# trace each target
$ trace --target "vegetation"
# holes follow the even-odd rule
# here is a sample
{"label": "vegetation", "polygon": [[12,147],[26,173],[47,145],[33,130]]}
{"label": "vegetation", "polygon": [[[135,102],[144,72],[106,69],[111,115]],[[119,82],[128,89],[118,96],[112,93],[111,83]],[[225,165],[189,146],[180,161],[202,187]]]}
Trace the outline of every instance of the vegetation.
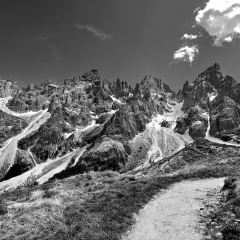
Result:
{"label": "vegetation", "polygon": [[133,175],[121,175],[115,172],[92,172],[79,175],[61,180],[55,180],[41,186],[33,186],[26,188],[21,188],[11,192],[6,192],[0,195],[2,201],[0,219],[0,240],[31,240],[38,239],[95,240],[115,240],[120,239],[122,235],[130,229],[135,220],[134,216],[154,195],[167,188],[174,183],[186,179],[217,177],[226,176],[233,172],[238,173],[240,165],[224,164],[225,165],[199,166],[189,166],[170,174],[161,175],[156,169],[154,174],[150,176],[148,174],[137,177]]}
{"label": "vegetation", "polygon": [[207,227],[207,231],[212,237],[214,234],[214,230],[212,226],[214,222],[215,229],[219,229],[222,235],[222,239],[227,240],[240,240],[240,177],[239,173],[235,172],[232,176],[227,178],[225,181],[224,187],[222,189],[222,195],[220,205],[209,214],[210,221]]}

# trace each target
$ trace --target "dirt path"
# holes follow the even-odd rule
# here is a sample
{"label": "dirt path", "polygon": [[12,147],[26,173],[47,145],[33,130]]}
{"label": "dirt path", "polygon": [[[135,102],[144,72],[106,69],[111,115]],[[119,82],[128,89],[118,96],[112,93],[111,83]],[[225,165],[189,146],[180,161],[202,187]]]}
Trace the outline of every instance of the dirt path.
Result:
{"label": "dirt path", "polygon": [[136,222],[133,228],[127,236],[123,237],[123,240],[199,240],[203,237],[196,228],[199,218],[198,211],[203,205],[203,200],[207,197],[207,193],[211,190],[222,187],[224,179],[213,179],[189,181],[185,181],[175,184],[169,189],[159,194],[141,210]]}

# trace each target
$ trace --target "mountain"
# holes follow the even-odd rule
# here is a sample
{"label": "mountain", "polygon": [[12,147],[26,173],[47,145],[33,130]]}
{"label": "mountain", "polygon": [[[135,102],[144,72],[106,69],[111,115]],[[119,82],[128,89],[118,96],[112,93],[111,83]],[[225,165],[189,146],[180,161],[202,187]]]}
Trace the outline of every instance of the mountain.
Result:
{"label": "mountain", "polygon": [[239,117],[240,103],[240,84],[231,77],[229,76],[223,77],[219,64],[214,64],[198,76],[196,80],[191,83],[187,82],[184,84],[182,89],[177,95],[184,101],[183,108],[185,115],[178,119],[178,123],[176,129],[177,132],[182,133],[188,128],[194,139],[208,135],[219,138],[225,141],[230,141],[239,142],[238,136],[239,134],[239,125],[240,121]]}
{"label": "mountain", "polygon": [[59,85],[49,79],[38,85],[22,86],[13,80],[0,80],[0,121],[1,125],[0,140],[1,147],[0,152],[0,191],[15,188],[20,185],[33,184],[42,184],[53,178],[63,178],[73,175],[86,172],[111,170],[121,172],[134,171],[144,169],[156,163],[161,163],[164,159],[173,155],[186,147],[195,140],[205,138],[211,141],[220,142],[227,141],[229,145],[237,145],[239,138],[240,84],[229,76],[223,77],[219,65],[215,64],[200,74],[193,83],[186,82],[178,93],[173,92],[168,85],[161,80],[148,75],[133,88],[129,84],[118,79],[114,83],[102,78],[98,70],[91,70],[78,77],[64,80],[63,84]]}
{"label": "mountain", "polygon": [[[71,79],[65,79],[63,85],[58,85],[49,79],[37,86],[31,85],[24,87],[16,83],[5,80],[5,85],[10,87],[2,88],[2,97],[0,101],[0,109],[3,115],[2,125],[7,126],[3,128],[2,138],[3,146],[0,153],[1,161],[0,170],[0,177],[2,181],[0,188],[4,189],[28,182],[42,183],[54,177],[61,178],[74,174],[86,172],[91,170],[100,171],[108,170],[125,171],[170,155],[178,149],[182,149],[189,140],[182,140],[179,135],[175,140],[174,122],[167,121],[177,117],[172,113],[174,106],[178,111],[182,105],[178,103],[174,92],[161,80],[148,75],[138,84],[133,88],[127,83],[119,80],[112,82],[102,78],[98,70],[92,70],[85,73],[80,77],[75,77]],[[171,116],[158,119],[165,114]],[[174,144],[168,146],[168,141]],[[10,121],[12,125],[8,126]]]}

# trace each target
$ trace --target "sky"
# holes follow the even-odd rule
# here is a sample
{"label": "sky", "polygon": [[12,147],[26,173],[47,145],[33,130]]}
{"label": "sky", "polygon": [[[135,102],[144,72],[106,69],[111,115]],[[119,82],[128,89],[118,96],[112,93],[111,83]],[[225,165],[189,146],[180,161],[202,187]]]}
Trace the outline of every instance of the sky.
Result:
{"label": "sky", "polygon": [[5,79],[12,77],[26,86],[30,83],[38,84],[47,79],[51,79],[60,84],[67,78],[75,76],[80,76],[85,72],[92,69],[98,69],[102,77],[114,82],[118,78],[129,83],[133,86],[139,82],[148,74],[161,79],[175,91],[181,89],[185,81],[194,81],[200,73],[216,62],[220,64],[223,74],[233,76],[236,81],[240,82],[239,64],[240,60],[240,0],[125,0],[5,0],[1,0],[0,15],[0,78]]}

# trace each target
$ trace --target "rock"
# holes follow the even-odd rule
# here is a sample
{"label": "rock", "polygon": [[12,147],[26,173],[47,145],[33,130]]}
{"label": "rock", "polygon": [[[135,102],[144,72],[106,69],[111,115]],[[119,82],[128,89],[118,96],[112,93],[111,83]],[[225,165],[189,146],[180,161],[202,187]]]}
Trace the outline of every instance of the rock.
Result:
{"label": "rock", "polygon": [[15,95],[13,99],[9,101],[7,105],[9,109],[13,110],[11,111],[20,112],[25,112],[29,111],[29,106],[20,99],[18,95]]}
{"label": "rock", "polygon": [[161,126],[166,128],[170,128],[171,127],[171,123],[165,120],[163,122],[162,120]]}
{"label": "rock", "polygon": [[108,136],[110,136],[115,139],[123,139],[121,140],[127,139],[131,139],[138,133],[144,131],[146,127],[145,125],[149,120],[145,118],[143,114],[139,113],[133,114],[130,112],[125,108],[121,108],[107,121],[104,127],[104,134]]}
{"label": "rock", "polygon": [[94,84],[99,86],[101,83],[102,78],[101,77],[98,71],[98,70],[93,69],[93,70],[86,72],[82,75],[82,80],[87,81]]}
{"label": "rock", "polygon": [[116,98],[124,97],[124,96],[126,97],[130,95],[133,91],[132,87],[126,82],[122,81],[118,78],[116,82],[113,82],[112,86],[109,88],[111,88],[111,92],[116,96]]}
{"label": "rock", "polygon": [[4,181],[22,174],[31,169],[35,166],[35,165],[31,156],[26,152],[21,150],[17,150],[16,159],[14,159],[14,161],[13,165],[8,172],[4,177],[5,178],[0,179],[2,181]]}
{"label": "rock", "polygon": [[198,104],[203,108],[206,109],[208,108],[208,98],[209,94],[215,93],[217,88],[218,90],[222,84],[224,80],[224,79],[221,72],[219,64],[215,63],[215,64],[207,69],[202,73],[198,75],[198,77],[193,83],[189,83],[188,80],[183,86],[183,88],[181,92],[185,101],[184,102],[183,109],[186,110],[195,105]]}
{"label": "rock", "polygon": [[0,110],[0,145],[7,140],[21,133],[28,125],[28,123],[23,119],[22,118],[11,115]]}
{"label": "rock", "polygon": [[189,131],[189,135],[195,140],[199,138],[201,138],[205,137],[206,132],[207,128],[205,124],[202,122],[197,122],[193,124],[192,124]]}
{"label": "rock", "polygon": [[178,117],[177,121],[176,122],[176,126],[174,130],[176,132],[180,134],[184,134],[190,125],[191,124],[191,120],[186,116],[184,117]]}
{"label": "rock", "polygon": [[64,119],[64,115],[62,111],[62,108],[58,107],[53,112],[50,118],[42,125],[40,127],[37,131],[33,132],[25,137],[18,141],[18,148],[22,150],[26,150],[30,147],[33,154],[36,156],[38,163],[46,161],[47,159],[56,157],[62,153],[58,148],[58,145],[60,145],[64,139],[63,133],[67,133],[72,132],[71,127],[67,125]]}
{"label": "rock", "polygon": [[95,142],[93,147],[92,147],[83,154],[80,159],[76,167],[82,167],[84,166],[87,170],[88,171],[93,170],[97,171],[112,170],[114,171],[119,170],[124,166],[126,161],[127,161],[127,155],[123,146],[120,142],[112,140],[113,139],[107,138],[103,138]]}
{"label": "rock", "polygon": [[6,80],[0,79],[0,98],[4,98],[6,97],[13,96],[20,91],[21,91],[21,87],[20,84],[13,80],[13,78],[10,79],[12,80]]}
{"label": "rock", "polygon": [[144,79],[141,82],[139,88],[140,86],[140,91],[142,95],[145,95],[146,92],[148,92],[160,95],[162,94],[165,95],[167,94],[172,95],[173,98],[175,95],[175,94],[170,88],[170,87],[161,80],[153,77],[150,75],[146,75]]}
{"label": "rock", "polygon": [[223,131],[230,130],[231,130],[239,126],[240,120],[238,110],[238,106],[237,106],[235,101],[232,99],[226,96],[218,95],[210,105],[210,123],[211,121],[210,134],[214,136]]}

